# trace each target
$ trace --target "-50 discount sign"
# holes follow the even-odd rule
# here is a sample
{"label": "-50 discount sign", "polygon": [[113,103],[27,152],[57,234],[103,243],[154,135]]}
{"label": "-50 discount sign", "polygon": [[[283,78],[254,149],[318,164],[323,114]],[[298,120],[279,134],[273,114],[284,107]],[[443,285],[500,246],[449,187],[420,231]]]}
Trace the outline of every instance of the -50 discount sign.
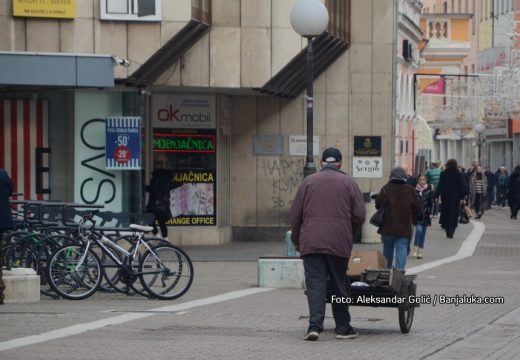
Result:
{"label": "-50 discount sign", "polygon": [[115,117],[106,119],[106,169],[137,170],[141,168],[141,119],[138,117]]}

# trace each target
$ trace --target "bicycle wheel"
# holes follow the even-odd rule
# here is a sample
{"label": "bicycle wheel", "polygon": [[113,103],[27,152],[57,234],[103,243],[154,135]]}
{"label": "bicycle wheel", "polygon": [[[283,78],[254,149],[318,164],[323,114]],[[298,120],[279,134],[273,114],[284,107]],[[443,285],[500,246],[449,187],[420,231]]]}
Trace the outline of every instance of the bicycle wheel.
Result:
{"label": "bicycle wheel", "polygon": [[[106,281],[109,284],[115,289],[120,292],[128,294],[134,293],[146,297],[150,296],[150,295],[139,282],[134,282],[126,273],[126,278],[123,270],[119,267],[110,265],[110,262],[106,263],[103,257],[102,261],[105,273]],[[129,252],[133,252],[138,241],[137,235],[127,235],[117,238],[115,241],[116,244]],[[138,250],[137,249],[135,264],[131,266],[133,272],[137,273],[139,269],[139,265],[142,255],[146,252],[147,248],[141,243]],[[144,238],[144,240],[148,246],[153,247],[162,244],[170,244],[167,240],[160,238]],[[129,264],[126,265],[130,268]]]}
{"label": "bicycle wheel", "polygon": [[77,245],[64,245],[56,250],[50,257],[47,268],[47,278],[53,290],[60,296],[67,299],[74,300],[84,299],[95,293],[102,279],[102,270],[99,259],[95,253],[90,250],[85,254],[85,247]]}
{"label": "bicycle wheel", "polygon": [[187,292],[193,281],[194,272],[192,262],[185,252],[174,245],[159,245],[148,251],[142,257],[139,265],[140,281],[144,288],[149,294],[155,298],[163,300],[169,300],[178,298]]}

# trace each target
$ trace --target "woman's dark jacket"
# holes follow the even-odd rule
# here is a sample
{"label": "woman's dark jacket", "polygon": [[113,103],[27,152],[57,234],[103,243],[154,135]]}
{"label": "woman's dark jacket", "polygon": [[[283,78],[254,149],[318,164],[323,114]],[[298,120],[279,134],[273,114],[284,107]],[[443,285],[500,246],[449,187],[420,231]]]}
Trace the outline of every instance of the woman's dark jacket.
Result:
{"label": "woman's dark jacket", "polygon": [[392,180],[383,186],[376,200],[375,205],[377,210],[384,204],[385,208],[383,226],[378,229],[378,234],[399,237],[411,239],[413,231],[413,226],[417,221],[422,219],[421,205],[417,197],[414,189],[410,186],[403,182]]}
{"label": "woman's dark jacket", "polygon": [[6,171],[0,168],[0,230],[4,230],[12,228],[13,226],[11,211],[10,206],[9,199],[12,194],[12,182]]}
{"label": "woman's dark jacket", "polygon": [[458,220],[460,211],[460,202],[465,198],[468,193],[468,185],[464,178],[464,175],[459,172],[457,168],[448,168],[441,173],[437,194],[439,194],[441,203],[441,207],[440,224],[445,228],[456,228],[458,224]]}
{"label": "woman's dark jacket", "polygon": [[428,184],[426,189],[420,192],[416,187],[415,191],[421,205],[422,212],[423,216],[422,215],[422,220],[418,220],[417,224],[423,224],[427,226],[431,226],[431,220],[430,216],[433,212],[433,195],[434,193],[432,189],[432,185]]}

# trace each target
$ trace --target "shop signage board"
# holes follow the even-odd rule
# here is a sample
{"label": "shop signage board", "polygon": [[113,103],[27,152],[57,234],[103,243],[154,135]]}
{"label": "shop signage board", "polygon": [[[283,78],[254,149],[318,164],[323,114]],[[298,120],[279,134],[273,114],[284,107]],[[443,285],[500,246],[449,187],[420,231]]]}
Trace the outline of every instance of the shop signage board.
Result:
{"label": "shop signage board", "polygon": [[106,119],[106,150],[105,155],[106,159],[105,168],[116,170],[137,170],[141,169],[141,121],[140,117],[110,117]]}
{"label": "shop signage board", "polygon": [[117,212],[122,211],[123,193],[123,176],[121,171],[109,170],[105,168],[106,158],[106,142],[105,138],[106,130],[105,122],[108,115],[118,116],[122,114],[113,114],[113,109],[122,109],[121,95],[116,93],[88,92],[75,92],[74,116],[75,122],[74,131],[75,135],[74,148],[74,203],[104,205],[105,210]]}
{"label": "shop signage board", "polygon": [[199,226],[216,225],[216,202],[215,195],[216,175],[216,171],[206,171],[187,170],[175,172],[172,176],[172,182],[173,188],[169,191],[170,199],[170,211],[173,218],[166,222],[169,225],[174,225],[187,226],[185,225]]}
{"label": "shop signage board", "polygon": [[62,0],[58,1],[54,0],[12,0],[13,8],[13,16],[18,17],[30,17],[47,18],[70,19],[74,19],[76,16],[76,6],[77,0]]}
{"label": "shop signage board", "polygon": [[274,156],[283,155],[284,148],[283,139],[283,135],[255,135],[253,139],[253,147],[255,156],[264,155],[269,155]]}
{"label": "shop signage board", "polygon": [[353,177],[358,178],[382,178],[382,157],[358,157],[354,156],[353,159],[352,173]]}
{"label": "shop signage board", "polygon": [[[289,135],[289,155],[307,156],[307,136],[303,135]],[[313,136],[313,155],[318,157],[319,153],[319,136]]]}
{"label": "shop signage board", "polygon": [[212,129],[216,128],[216,107],[215,96],[193,95],[154,95],[152,98],[152,126],[155,128],[170,128],[193,129]]}
{"label": "shop signage board", "polygon": [[381,136],[354,136],[354,156],[367,157],[375,156],[380,157],[382,156],[381,151]]}

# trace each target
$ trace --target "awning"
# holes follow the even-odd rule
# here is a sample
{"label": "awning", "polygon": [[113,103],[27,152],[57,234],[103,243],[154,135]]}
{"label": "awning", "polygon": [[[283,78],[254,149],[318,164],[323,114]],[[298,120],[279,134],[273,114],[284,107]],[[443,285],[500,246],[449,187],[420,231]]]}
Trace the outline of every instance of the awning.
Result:
{"label": "awning", "polygon": [[[274,76],[265,84],[260,88],[253,89],[271,95],[280,97],[295,98],[306,88],[307,74],[306,60],[307,56],[307,46],[287,64]],[[333,63],[342,53],[348,49],[349,43],[341,38],[326,32],[325,32],[313,40],[314,70],[314,80]]]}
{"label": "awning", "polygon": [[423,117],[417,115],[415,126],[416,137],[417,141],[416,143],[418,150],[433,150],[433,143],[432,130],[428,124]]}
{"label": "awning", "polygon": [[0,86],[47,86],[70,87],[114,87],[114,61],[111,55],[83,54],[49,53],[11,52],[0,52]]}

